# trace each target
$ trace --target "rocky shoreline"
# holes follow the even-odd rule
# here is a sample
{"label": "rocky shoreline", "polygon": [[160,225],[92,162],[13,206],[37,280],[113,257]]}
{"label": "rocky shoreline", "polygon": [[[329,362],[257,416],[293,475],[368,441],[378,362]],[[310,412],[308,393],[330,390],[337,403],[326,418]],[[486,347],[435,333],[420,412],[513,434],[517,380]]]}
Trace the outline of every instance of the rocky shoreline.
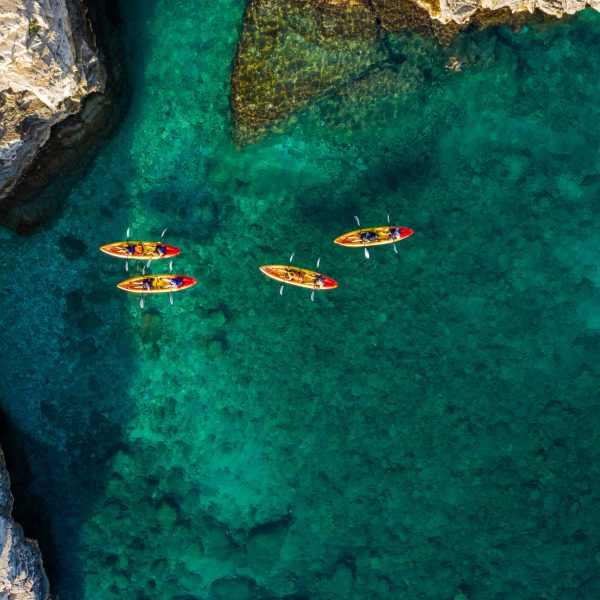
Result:
{"label": "rocky shoreline", "polygon": [[[0,131],[0,223],[24,233],[38,226],[46,216],[55,210],[59,194],[39,194],[58,175],[62,178],[92,150],[117,120],[119,100],[124,96],[115,33],[106,23],[103,7],[92,3],[88,6],[81,0],[59,0],[50,4],[24,0],[0,0],[0,28],[4,33],[0,37],[0,113],[2,120]],[[109,45],[107,55],[100,49]],[[102,45],[96,39],[100,30]],[[95,14],[90,19],[90,8]]]}
{"label": "rocky shoreline", "polygon": [[0,598],[9,598],[13,600],[47,600],[49,596],[49,584],[44,570],[40,551],[36,542],[24,537],[22,527],[14,521],[11,515],[13,506],[13,499],[10,489],[10,480],[2,451],[0,449]]}
{"label": "rocky shoreline", "polygon": [[396,61],[385,49],[389,44],[389,35],[406,30],[437,39],[442,45],[448,45],[460,31],[468,27],[482,28],[493,25],[507,24],[518,30],[525,22],[551,20],[591,7],[600,11],[600,0],[481,0],[250,0],[244,16],[243,26],[231,76],[231,103],[234,125],[234,139],[241,145],[254,141],[266,131],[306,105],[309,100],[329,91],[345,88]]}

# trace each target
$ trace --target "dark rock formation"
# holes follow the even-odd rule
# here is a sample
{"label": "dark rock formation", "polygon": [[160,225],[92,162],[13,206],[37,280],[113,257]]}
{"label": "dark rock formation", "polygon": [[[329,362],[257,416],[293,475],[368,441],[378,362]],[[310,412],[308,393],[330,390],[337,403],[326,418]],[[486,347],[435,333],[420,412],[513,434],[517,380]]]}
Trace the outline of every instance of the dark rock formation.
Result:
{"label": "dark rock formation", "polygon": [[[107,25],[102,2],[90,2],[92,10],[81,0],[61,0],[49,5],[23,0],[0,0],[0,24],[7,23],[0,34],[0,114],[2,118],[0,130],[0,223],[24,233],[35,227],[57,207],[59,192],[52,195],[40,193],[59,172],[62,178],[76,165],[80,165],[96,148],[99,141],[116,121],[119,111],[114,109],[118,98],[123,95],[123,79],[119,65],[116,36]],[[98,31],[103,45],[109,47],[108,57],[103,54],[97,41]],[[90,11],[94,19],[94,32],[91,25]]]}
{"label": "dark rock formation", "polygon": [[240,145],[255,140],[267,130],[306,105],[309,100],[331,90],[347,90],[350,84],[361,83],[374,76],[379,81],[381,72],[396,60],[391,53],[389,33],[409,31],[436,38],[441,44],[448,44],[459,31],[467,26],[481,27],[509,23],[518,28],[530,14],[526,12],[513,13],[507,8],[472,10],[467,21],[457,7],[454,15],[459,22],[451,18],[441,21],[440,5],[434,0],[418,3],[412,0],[251,0],[245,13],[243,27],[232,73],[231,104],[234,120],[234,138]]}
{"label": "dark rock formation", "polygon": [[6,598],[12,600],[46,600],[49,595],[49,586],[43,567],[41,555],[37,543],[24,537],[22,527],[11,518],[13,500],[10,490],[10,481],[4,460],[4,456],[0,449],[0,598]]}

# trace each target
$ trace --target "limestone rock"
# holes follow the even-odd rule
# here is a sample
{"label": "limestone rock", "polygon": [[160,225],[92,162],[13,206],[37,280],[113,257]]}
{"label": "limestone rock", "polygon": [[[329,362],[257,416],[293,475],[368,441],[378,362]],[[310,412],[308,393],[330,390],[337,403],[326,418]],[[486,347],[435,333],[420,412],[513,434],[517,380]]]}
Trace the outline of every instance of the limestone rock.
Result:
{"label": "limestone rock", "polygon": [[93,35],[80,0],[0,0],[0,198],[6,196],[14,187],[19,177],[30,166],[38,151],[49,139],[52,126],[80,111],[82,102],[91,93],[104,91],[106,76],[105,70],[99,59]]}
{"label": "limestone rock", "polygon": [[461,24],[466,24],[477,11],[488,9],[497,10],[505,8],[509,9],[512,13],[527,12],[532,13],[537,10],[559,18],[566,14],[574,14],[588,7],[588,6],[600,11],[600,0],[415,0],[429,12],[432,17],[444,23],[455,22]]}
{"label": "limestone rock", "polygon": [[11,518],[12,504],[12,497],[10,493],[10,481],[4,460],[4,457],[0,449],[0,598],[9,598],[13,600],[46,600],[49,595],[49,585],[42,564],[40,552],[35,541],[24,538],[22,527]]}

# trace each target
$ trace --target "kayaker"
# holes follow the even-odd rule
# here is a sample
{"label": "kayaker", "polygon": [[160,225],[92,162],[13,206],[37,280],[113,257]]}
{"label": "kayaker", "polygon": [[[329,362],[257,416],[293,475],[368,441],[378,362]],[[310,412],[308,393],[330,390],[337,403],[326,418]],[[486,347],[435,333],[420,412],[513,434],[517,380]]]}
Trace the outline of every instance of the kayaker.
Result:
{"label": "kayaker", "polygon": [[152,278],[144,278],[142,281],[142,288],[146,290],[148,290],[152,289],[153,285],[153,281]]}
{"label": "kayaker", "polygon": [[326,279],[324,275],[319,275],[315,278],[314,282],[314,286],[318,288],[323,288],[325,285]]}
{"label": "kayaker", "polygon": [[180,287],[183,283],[183,277],[179,276],[173,276],[175,277],[171,277],[171,286],[174,287]]}
{"label": "kayaker", "polygon": [[166,245],[163,244],[159,242],[159,243],[156,244],[155,253],[156,253],[160,256],[164,256],[165,255],[167,250]]}
{"label": "kayaker", "polygon": [[445,69],[450,70],[453,72],[461,72],[462,68],[462,61],[457,57],[450,57],[450,64],[445,66]]}
{"label": "kayaker", "polygon": [[388,234],[390,238],[391,239],[396,240],[401,239],[401,231],[399,227],[391,227],[389,230]]}
{"label": "kayaker", "polygon": [[360,236],[361,242],[366,243],[370,243],[377,240],[379,235],[375,232],[371,231],[364,231],[359,234],[361,235]]}

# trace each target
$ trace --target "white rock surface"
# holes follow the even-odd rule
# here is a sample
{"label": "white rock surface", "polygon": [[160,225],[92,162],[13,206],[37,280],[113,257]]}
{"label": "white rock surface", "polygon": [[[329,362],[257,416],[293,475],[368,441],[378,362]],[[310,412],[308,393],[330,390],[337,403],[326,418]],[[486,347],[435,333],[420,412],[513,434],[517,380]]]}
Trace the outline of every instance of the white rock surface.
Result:
{"label": "white rock surface", "polygon": [[0,599],[19,600],[47,600],[49,593],[49,585],[43,567],[39,548],[35,542],[24,538],[22,527],[12,519],[11,514],[13,501],[10,491],[10,481],[1,450],[0,451]]}
{"label": "white rock surface", "polygon": [[105,70],[99,59],[93,36],[87,26],[83,8],[76,0],[0,0],[0,198],[11,190],[17,178],[31,163],[38,149],[47,141],[52,126],[80,109],[82,99],[91,93],[104,91],[106,77]]}
{"label": "white rock surface", "polygon": [[439,0],[439,10],[435,10],[431,5],[423,0],[415,0],[418,4],[424,8],[435,18],[444,23],[452,21],[461,24],[467,23],[472,15],[479,9],[487,9],[496,10],[508,7],[513,13],[526,11],[533,13],[536,9],[553,16],[560,17],[566,14],[573,14],[590,7],[600,12],[600,0]]}

